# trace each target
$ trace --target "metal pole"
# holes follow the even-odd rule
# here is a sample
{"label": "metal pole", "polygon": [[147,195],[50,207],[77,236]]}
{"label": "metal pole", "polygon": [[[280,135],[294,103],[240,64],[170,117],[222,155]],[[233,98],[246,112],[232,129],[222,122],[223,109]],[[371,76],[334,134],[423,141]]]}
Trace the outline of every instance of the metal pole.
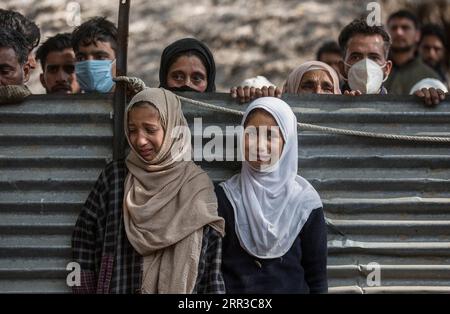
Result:
{"label": "metal pole", "polygon": [[[122,82],[116,82],[115,91],[113,100],[114,118],[114,123],[113,130],[114,134],[113,139],[113,160],[119,160],[125,158],[124,116],[124,111],[126,104],[127,97],[126,92],[126,83]],[[130,0],[119,0],[118,31],[118,46],[116,62],[116,76],[127,76],[127,52],[128,44],[129,24]]]}

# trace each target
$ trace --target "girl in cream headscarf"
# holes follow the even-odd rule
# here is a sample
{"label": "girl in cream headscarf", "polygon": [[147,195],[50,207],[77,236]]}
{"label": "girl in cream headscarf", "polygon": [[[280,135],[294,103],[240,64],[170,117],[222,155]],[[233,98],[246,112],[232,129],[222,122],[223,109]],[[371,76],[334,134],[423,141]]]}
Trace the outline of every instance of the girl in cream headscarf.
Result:
{"label": "girl in cream headscarf", "polygon": [[221,250],[221,238],[224,233],[224,220],[217,215],[217,202],[212,183],[207,174],[190,160],[191,136],[182,112],[179,97],[164,89],[146,88],[134,97],[125,111],[125,134],[131,149],[125,161],[110,163],[100,176],[78,219],[73,237],[73,248],[74,258],[82,267],[82,286],[74,288],[74,292],[127,293],[225,293],[220,270]]}
{"label": "girl in cream headscarf", "polygon": [[[298,155],[297,132],[297,120],[289,105],[277,98],[265,97],[256,100],[249,105],[243,117],[242,124],[245,129],[243,149],[245,158],[242,164],[241,172],[221,184],[216,190],[219,206],[219,213],[225,218],[227,234],[223,240],[223,254],[222,269],[227,293],[321,293],[327,291],[326,261],[327,257],[326,229],[320,197],[312,186],[303,178],[297,174]],[[256,153],[250,154],[256,145]]]}

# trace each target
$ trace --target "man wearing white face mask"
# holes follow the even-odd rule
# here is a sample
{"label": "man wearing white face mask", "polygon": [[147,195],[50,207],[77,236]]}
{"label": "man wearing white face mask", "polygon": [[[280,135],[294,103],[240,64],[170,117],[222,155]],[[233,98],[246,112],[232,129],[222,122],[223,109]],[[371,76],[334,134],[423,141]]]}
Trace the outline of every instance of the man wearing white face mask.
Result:
{"label": "man wearing white face mask", "polygon": [[[343,88],[343,95],[349,95],[374,94],[385,94],[389,93],[383,83],[389,78],[393,65],[392,61],[388,59],[389,51],[391,44],[391,37],[382,26],[369,26],[364,18],[352,22],[345,27],[341,32],[339,36],[339,42],[344,54],[344,59],[340,65],[340,70],[343,77],[347,81]],[[445,99],[444,93],[432,88],[425,88],[413,94],[422,99],[427,106],[436,105],[441,101]]]}
{"label": "man wearing white face mask", "polygon": [[377,94],[387,94],[386,88],[384,88],[383,83],[390,74],[392,67],[392,62],[387,59],[391,42],[389,34],[380,26],[369,26],[364,19],[353,21],[342,30],[339,37],[339,43],[344,53],[344,59],[340,64],[340,69],[346,83],[343,88],[344,95]]}

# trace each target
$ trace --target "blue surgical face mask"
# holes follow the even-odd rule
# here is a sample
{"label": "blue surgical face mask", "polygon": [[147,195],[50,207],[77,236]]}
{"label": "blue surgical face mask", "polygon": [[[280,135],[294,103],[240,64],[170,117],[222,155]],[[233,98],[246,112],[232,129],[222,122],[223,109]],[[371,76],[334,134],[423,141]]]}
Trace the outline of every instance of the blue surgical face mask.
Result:
{"label": "blue surgical face mask", "polygon": [[102,93],[107,93],[111,91],[113,87],[114,83],[112,75],[112,64],[116,61],[108,60],[89,60],[85,61],[76,62],[75,66],[76,76],[80,86],[83,91],[88,92],[92,92],[96,91]]}

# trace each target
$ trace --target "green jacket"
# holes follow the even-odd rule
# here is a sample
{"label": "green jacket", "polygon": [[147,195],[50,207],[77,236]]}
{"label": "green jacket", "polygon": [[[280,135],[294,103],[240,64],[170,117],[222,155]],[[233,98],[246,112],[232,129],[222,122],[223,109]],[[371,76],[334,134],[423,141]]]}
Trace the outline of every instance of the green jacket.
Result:
{"label": "green jacket", "polygon": [[412,87],[419,81],[425,78],[434,78],[439,80],[441,79],[438,74],[432,68],[427,65],[417,56],[413,59],[405,64],[401,66],[394,66],[388,78],[385,83],[388,93],[392,95],[408,95]]}

